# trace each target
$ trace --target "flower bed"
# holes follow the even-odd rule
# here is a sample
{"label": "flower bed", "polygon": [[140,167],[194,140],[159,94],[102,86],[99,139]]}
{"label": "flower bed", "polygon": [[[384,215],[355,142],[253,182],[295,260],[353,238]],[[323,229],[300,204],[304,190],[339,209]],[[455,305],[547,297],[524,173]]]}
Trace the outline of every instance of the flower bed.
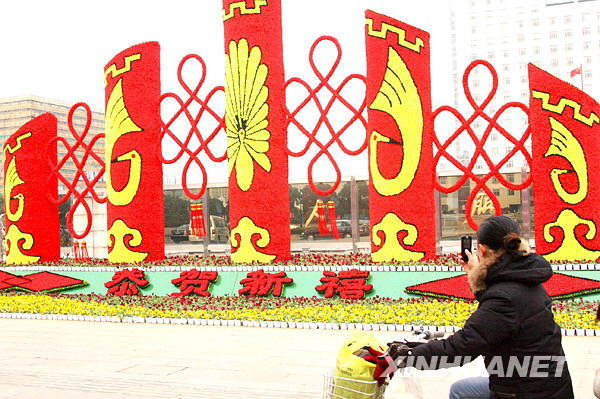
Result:
{"label": "flower bed", "polygon": [[[474,302],[427,299],[425,298],[401,300],[377,297],[360,300],[327,299],[302,297],[296,298],[210,297],[206,298],[196,297],[174,298],[170,297],[140,296],[118,297],[99,295],[68,295],[64,294],[36,295],[5,293],[0,296],[0,313],[59,314],[72,315],[162,318],[237,320],[334,323],[389,324],[440,326],[461,326],[478,305]],[[555,320],[564,329],[594,329],[600,327],[595,321],[595,310],[600,302],[568,301],[559,301],[554,304]]]}
{"label": "flower bed", "polygon": [[[334,255],[314,253],[315,254],[301,254],[293,255],[289,261],[281,262],[271,262],[268,266],[309,266],[313,265],[324,266],[365,266],[374,265],[370,253],[355,253],[340,255]],[[166,258],[159,261],[137,263],[135,267],[150,268],[161,266],[203,266],[212,267],[237,266],[241,264],[231,262],[231,256],[202,256],[182,255]],[[116,264],[110,263],[105,259],[91,259],[83,261],[76,261],[72,259],[63,259],[56,262],[49,262],[29,265],[33,268],[41,266],[72,267],[105,267],[109,266],[130,267],[134,264]],[[386,262],[385,265],[405,266],[418,265],[459,267],[462,263],[459,254],[440,255],[434,259],[429,259],[413,262]],[[557,265],[578,264],[589,264],[589,261],[574,261],[570,262],[552,262]],[[0,267],[12,267],[20,265],[10,265],[0,262]],[[254,263],[259,267],[265,265]]]}

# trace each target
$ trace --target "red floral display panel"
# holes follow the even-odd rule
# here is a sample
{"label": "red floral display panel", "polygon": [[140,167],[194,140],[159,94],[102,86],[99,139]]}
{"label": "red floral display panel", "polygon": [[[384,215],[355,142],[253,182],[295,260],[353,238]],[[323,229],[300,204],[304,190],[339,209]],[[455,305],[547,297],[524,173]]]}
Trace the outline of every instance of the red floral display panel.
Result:
{"label": "red floral display panel", "polygon": [[229,186],[229,204],[232,252],[232,261],[237,262],[267,262],[290,259],[290,220],[288,182],[288,159],[285,151],[287,143],[284,115],[284,73],[280,0],[249,0],[245,1],[225,0],[223,4],[226,62],[226,128],[228,144]]}
{"label": "red floral display panel", "polygon": [[536,246],[536,251],[552,261],[570,261],[581,260],[594,261],[600,258],[600,235],[597,230],[600,226],[600,208],[597,203],[600,196],[600,174],[592,172],[600,160],[600,105],[594,99],[575,87],[530,64],[529,69],[530,93],[530,110],[529,121],[532,131],[534,207],[534,218]]}
{"label": "red floral display panel", "polygon": [[[476,299],[470,290],[466,274],[464,274],[454,277],[431,281],[405,288],[407,293],[441,298],[464,299]],[[555,273],[548,281],[542,284],[548,292],[548,295],[554,299],[562,299],[575,298],[584,295],[595,294],[600,293],[600,281],[590,279],[571,276],[559,273]]]}
{"label": "red floral display panel", "polygon": [[164,207],[162,185],[162,164],[159,158],[160,128],[159,100],[160,96],[160,48],[158,42],[148,42],[131,47],[115,56],[105,67],[106,101],[106,126],[105,137],[106,181],[108,201],[108,209],[109,261],[116,263],[130,263],[164,259]]}
{"label": "red floral display panel", "polygon": [[435,256],[435,217],[433,180],[434,176],[431,134],[430,57],[429,34],[421,30],[388,17],[367,10],[366,17],[367,88],[369,147],[369,191],[371,230],[372,258],[374,262],[413,261]]}
{"label": "red floral display panel", "polygon": [[39,272],[27,275],[17,275],[2,271],[0,271],[0,291],[8,291],[17,290],[29,292],[43,293],[61,291],[83,286],[88,285],[88,283],[80,279],[49,272]]}
{"label": "red floral display panel", "polygon": [[49,147],[49,142],[57,137],[57,118],[51,114],[43,114],[28,122],[7,139],[3,147],[4,157],[4,176],[5,236],[7,253],[6,264],[28,264],[38,262],[56,261],[60,258],[59,223],[58,206],[50,201],[48,196],[57,197],[57,180],[48,162],[49,158],[56,164],[57,153],[55,145]]}

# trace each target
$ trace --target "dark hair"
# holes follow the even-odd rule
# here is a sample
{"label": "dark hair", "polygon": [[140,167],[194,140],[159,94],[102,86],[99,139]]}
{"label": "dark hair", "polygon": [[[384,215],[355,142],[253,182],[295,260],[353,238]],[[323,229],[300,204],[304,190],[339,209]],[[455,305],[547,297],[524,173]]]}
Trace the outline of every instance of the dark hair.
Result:
{"label": "dark hair", "polygon": [[599,304],[596,317],[596,321],[600,321],[600,306]]}
{"label": "dark hair", "polygon": [[486,245],[494,250],[502,249],[509,253],[513,252],[517,252],[520,246],[521,242],[519,235],[519,227],[515,221],[506,216],[495,216],[489,218],[482,222],[477,232],[478,243]]}

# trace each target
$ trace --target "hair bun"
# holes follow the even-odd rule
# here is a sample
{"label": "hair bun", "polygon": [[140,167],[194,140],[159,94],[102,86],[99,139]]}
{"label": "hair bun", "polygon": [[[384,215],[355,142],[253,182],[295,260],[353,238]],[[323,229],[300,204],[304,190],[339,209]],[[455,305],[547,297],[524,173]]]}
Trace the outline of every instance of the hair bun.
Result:
{"label": "hair bun", "polygon": [[503,242],[503,248],[508,252],[513,252],[517,251],[520,246],[521,242],[521,240],[518,234],[514,233],[509,233],[504,237]]}

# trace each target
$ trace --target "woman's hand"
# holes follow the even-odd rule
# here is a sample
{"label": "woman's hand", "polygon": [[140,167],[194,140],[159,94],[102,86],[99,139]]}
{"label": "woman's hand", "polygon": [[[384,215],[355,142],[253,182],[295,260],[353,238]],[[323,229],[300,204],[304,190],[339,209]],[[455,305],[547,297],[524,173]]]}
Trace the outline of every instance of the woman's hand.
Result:
{"label": "woman's hand", "polygon": [[463,268],[468,274],[473,268],[477,268],[479,264],[479,259],[477,255],[468,250],[465,250],[465,254],[467,255],[468,261],[462,263]]}

